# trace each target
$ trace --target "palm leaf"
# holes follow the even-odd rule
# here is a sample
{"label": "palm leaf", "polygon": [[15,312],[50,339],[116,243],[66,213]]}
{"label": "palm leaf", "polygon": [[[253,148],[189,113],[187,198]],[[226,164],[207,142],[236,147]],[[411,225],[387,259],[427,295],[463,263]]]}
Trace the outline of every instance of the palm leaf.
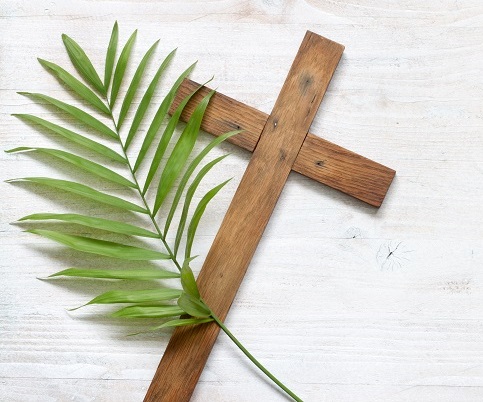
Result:
{"label": "palm leaf", "polygon": [[142,318],[163,318],[179,316],[185,313],[179,306],[167,305],[161,305],[159,306],[129,306],[124,308],[117,311],[112,314],[113,317]]}
{"label": "palm leaf", "polygon": [[104,230],[113,233],[117,233],[126,235],[153,238],[159,238],[158,234],[136,226],[122,222],[76,214],[36,213],[38,214],[32,214],[19,219],[19,221],[37,221],[56,220],[81,225],[87,227]]}
{"label": "palm leaf", "polygon": [[210,317],[211,313],[210,309],[200,300],[187,293],[183,292],[179,298],[177,302],[179,307],[185,311],[188,314],[194,317],[199,317],[201,318]]}
{"label": "palm leaf", "polygon": [[139,105],[130,128],[125,144],[125,149],[127,150],[135,136],[140,125],[151,101],[160,78],[162,74],[174,56],[177,49],[174,49],[164,60],[158,69],[146,91]]}
{"label": "palm leaf", "polygon": [[126,159],[125,158],[109,148],[101,144],[65,128],[35,116],[27,114],[14,114],[12,115],[26,121],[37,124],[73,142],[112,160],[119,162],[126,163]]}
{"label": "palm leaf", "polygon": [[201,84],[197,89],[183,99],[183,100],[178,106],[172,116],[171,116],[158,144],[156,151],[151,163],[145,182],[143,190],[143,194],[146,193],[159,166],[169,143],[171,142],[172,136],[179,121],[182,112],[189,101],[192,97],[202,86]]}
{"label": "palm leaf", "polygon": [[118,119],[117,127],[120,131],[123,122],[130,107],[133,99],[137,90],[143,74],[147,64],[150,58],[154,52],[159,42],[158,39],[146,53],[139,65],[134,75],[123,101]]}
{"label": "palm leaf", "polygon": [[170,300],[180,297],[181,291],[177,289],[163,288],[158,289],[140,290],[117,290],[109,291],[100,295],[90,301],[85,305],[98,304],[106,304],[129,303],[146,303]]}
{"label": "palm leaf", "polygon": [[90,127],[109,137],[117,139],[118,135],[112,130],[103,123],[94,117],[90,115],[84,111],[78,108],[61,101],[55,99],[46,95],[35,93],[21,92],[17,92],[20,94],[34,99],[35,100],[42,100],[64,111],[74,117],[81,122]]}
{"label": "palm leaf", "polygon": [[166,279],[179,278],[180,274],[176,272],[173,272],[161,269],[148,269],[116,270],[106,269],[102,270],[98,269],[69,268],[50,275],[49,278],[52,277],[64,276],[73,277],[92,278],[105,279],[134,280],[143,280]]}
{"label": "palm leaf", "polygon": [[[237,340],[201,298],[194,275],[189,265],[193,241],[201,218],[208,204],[227,181],[213,188],[202,197],[193,214],[186,233],[185,261],[181,267],[176,257],[185,228],[193,197],[200,183],[210,169],[226,156],[221,156],[202,167],[189,186],[185,194],[185,189],[198,166],[212,148],[235,133],[228,133],[212,141],[189,163],[208,102],[213,93],[209,93],[196,108],[178,139],[161,172],[153,210],[149,206],[144,195],[153,181],[182,112],[192,94],[184,99],[169,120],[157,147],[142,192],[139,184],[138,169],[143,162],[164,120],[182,81],[193,70],[194,64],[180,75],[160,104],[148,129],[133,167],[126,153],[135,136],[151,102],[160,77],[174,55],[174,50],[164,60],[151,81],[135,113],[125,144],[119,134],[158,41],[149,49],[140,62],[131,80],[121,105],[118,120],[113,116],[113,109],[119,94],[137,31],[132,34],[125,45],[114,68],[119,33],[117,21],[113,27],[106,55],[103,83],[84,50],[67,35],[61,35],[71,61],[88,86],[54,63],[41,59],[40,63],[76,94],[112,120],[114,131],[96,117],[78,108],[43,94],[20,92],[22,94],[54,106],[90,128],[115,140],[123,151],[122,155],[99,143],[58,125],[31,115],[16,115],[22,119],[47,129],[102,156],[123,163],[130,173],[129,179],[87,158],[58,149],[31,147],[19,147],[7,152],[33,151],[44,153],[63,160],[96,176],[135,190],[143,207],[76,182],[42,177],[30,177],[12,180],[44,185],[129,211],[147,214],[156,233],[128,223],[73,213],[42,213],[28,215],[20,220],[38,222],[54,220],[128,236],[138,236],[159,239],[167,253],[125,244],[49,230],[33,229],[27,231],[39,235],[75,250],[100,256],[130,261],[169,260],[181,270],[180,274],[163,269],[145,268],[110,269],[68,268],[55,273],[51,277],[91,278],[95,280],[113,279],[120,280],[158,280],[179,278],[183,289],[163,288],[136,290],[112,290],[94,298],[86,304],[108,304],[127,303],[132,304],[112,313],[113,317],[134,318],[155,318],[182,317],[168,320],[153,329],[203,324],[214,321],[246,355],[256,365],[296,401],[301,400],[268,372]],[[162,234],[156,216],[177,180],[179,185],[169,209]],[[173,247],[165,238],[184,193],[183,207]],[[102,99],[89,86],[102,95]],[[195,318],[185,318],[186,313]],[[176,304],[167,302],[176,299]]]}
{"label": "palm leaf", "polygon": [[81,47],[72,39],[64,34],[61,36],[69,56],[73,64],[81,76],[95,88],[103,95],[107,94],[106,93],[104,87],[97,73],[90,60],[85,53]]}
{"label": "palm leaf", "polygon": [[146,261],[150,260],[171,259],[170,255],[153,250],[130,246],[119,243],[90,238],[81,236],[71,235],[55,231],[39,229],[33,229],[26,231],[39,235],[57,242],[75,250],[87,253],[90,253],[113,258],[117,258],[127,260],[139,260]]}
{"label": "palm leaf", "polygon": [[126,43],[119,57],[114,73],[113,81],[112,85],[110,101],[110,106],[112,110],[116,101],[117,97],[124,75],[133,44],[137,34],[137,30],[135,30]]}
{"label": "palm leaf", "polygon": [[182,82],[189,74],[197,63],[193,63],[193,64],[181,74],[173,85],[168,93],[160,105],[155,115],[143,141],[140,151],[136,159],[133,171],[136,172],[143,160],[151,144],[163,121],[166,116],[170,106],[173,100],[174,100],[175,94]]}
{"label": "palm leaf", "polygon": [[184,166],[196,142],[204,112],[210,99],[214,92],[212,91],[206,96],[205,96],[195,109],[173,150],[161,175],[153,210],[154,215],[156,215]]}
{"label": "palm leaf", "polygon": [[[200,170],[188,189],[185,196],[185,200],[182,211],[175,239],[174,251],[174,255],[178,255],[177,254],[180,244],[186,223],[190,205],[193,197],[195,193],[198,186],[206,174],[219,162],[228,155],[222,155],[207,164]],[[168,220],[165,222],[168,223]]]}
{"label": "palm leaf", "polygon": [[65,161],[96,176],[121,185],[127,187],[136,188],[136,184],[127,179],[115,172],[97,163],[89,161],[89,160],[68,152],[55,149],[47,148],[23,147],[18,147],[18,148],[7,150],[6,153],[28,152],[32,151],[49,155]]}
{"label": "palm leaf", "polygon": [[65,70],[59,66],[55,64],[45,60],[38,58],[40,64],[54,73],[60,81],[61,81],[74,91],[80,97],[88,102],[102,112],[108,115],[110,112],[106,105],[102,102],[94,92],[84,84]]}
{"label": "palm leaf", "polygon": [[109,88],[111,80],[114,65],[114,61],[116,53],[118,41],[118,25],[117,20],[113,27],[110,40],[107,51],[106,56],[105,66],[104,83],[104,89],[106,94]]}
{"label": "palm leaf", "polygon": [[[148,280],[157,279],[180,278],[184,291],[173,289],[155,289],[136,291],[111,291],[94,298],[88,304],[123,303],[134,303],[142,305],[130,306],[116,312],[115,316],[130,317],[171,317],[186,313],[206,318],[201,320],[181,319],[168,322],[162,325],[169,326],[186,325],[211,321],[209,308],[201,301],[195,280],[187,258],[180,274],[160,269],[104,269],[70,268],[57,272],[51,276],[79,277],[101,279]],[[147,205],[139,188],[136,174],[165,118],[180,85],[194,67],[195,62],[179,76],[160,104],[148,129],[132,170],[125,154],[121,155],[107,147],[61,126],[35,116],[25,114],[17,116],[26,121],[34,123],[98,154],[125,164],[134,176],[132,181],[100,164],[73,153],[57,149],[33,147],[18,147],[7,152],[34,151],[61,159],[91,174],[138,191],[143,204]],[[119,94],[137,31],[132,34],[125,45],[114,68],[119,31],[115,22],[107,51],[103,84],[86,54],[75,41],[63,34],[63,40],[73,64],[87,83],[105,96],[113,79],[107,106],[97,94],[67,71],[54,63],[41,59],[40,63],[80,97],[100,111],[112,117],[112,111]],[[180,176],[194,147],[204,112],[213,91],[197,107],[175,145],[160,176],[162,185],[158,187],[154,211],[97,190],[83,184],[70,181],[43,177],[29,177],[11,181],[21,181],[44,185],[126,210],[148,214],[154,222],[154,218],[174,183]],[[122,102],[117,123],[113,117],[114,131],[92,114],[47,95],[35,93],[20,93],[38,101],[47,102],[94,130],[118,141],[124,152],[128,148],[137,132],[151,102],[156,88],[162,74],[174,56],[175,49],[164,59],[150,83],[135,113],[125,144],[120,140],[119,131],[125,121],[145,71],[158,43],[157,41],[145,54],[134,73]],[[106,257],[134,260],[171,259],[172,255],[154,250],[88,237],[73,235],[51,230],[33,229],[29,231],[76,250]],[[73,213],[39,213],[26,216],[21,221],[49,221],[54,220],[123,235],[159,238],[166,244],[164,237],[155,223],[156,233],[128,223]],[[145,192],[150,185],[185,106],[196,90],[182,101],[168,122],[156,150],[155,157],[145,181]],[[169,222],[165,223],[165,231],[169,228],[177,206],[188,182],[196,168],[211,149],[233,133],[229,133],[210,143],[188,166],[181,179],[181,183],[169,212]],[[188,210],[195,190],[206,173],[225,157],[219,157],[201,169],[188,190],[183,209]],[[194,232],[206,205],[223,184],[206,194],[195,211],[188,232]],[[159,305],[159,301],[178,299],[178,305]],[[184,228],[186,217],[180,223]]]}
{"label": "palm leaf", "polygon": [[127,210],[147,214],[147,210],[135,204],[117,197],[103,193],[85,185],[75,182],[57,179],[53,179],[44,177],[28,177],[9,180],[6,182],[29,182],[44,185],[65,191],[73,193],[92,200]]}
{"label": "palm leaf", "polygon": [[185,187],[188,181],[197,167],[206,155],[215,147],[222,142],[231,137],[241,132],[239,131],[233,131],[224,134],[218,137],[213,140],[200,152],[190,164],[186,170],[180,182],[170,209],[168,214],[166,220],[164,231],[164,236],[166,236],[173,217]]}
{"label": "palm leaf", "polygon": [[205,211],[206,207],[211,200],[231,179],[230,179],[216,186],[206,193],[198,204],[194,213],[187,231],[187,239],[185,251],[185,258],[191,258],[191,250],[194,239],[195,234],[200,220],[202,216]]}
{"label": "palm leaf", "polygon": [[151,330],[163,329],[164,328],[176,327],[192,325],[197,325],[214,321],[214,319],[212,318],[185,318],[183,319],[179,319],[171,320],[166,322],[161,325],[151,328]]}
{"label": "palm leaf", "polygon": [[196,282],[193,272],[189,265],[189,260],[185,260],[182,267],[181,272],[181,282],[184,292],[197,299],[200,299],[200,294]]}

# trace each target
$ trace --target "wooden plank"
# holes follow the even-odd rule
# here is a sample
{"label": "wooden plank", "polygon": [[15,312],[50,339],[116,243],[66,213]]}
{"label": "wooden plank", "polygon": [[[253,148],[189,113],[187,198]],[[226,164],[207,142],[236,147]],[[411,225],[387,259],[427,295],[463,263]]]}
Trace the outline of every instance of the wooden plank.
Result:
{"label": "wooden plank", "polygon": [[320,182],[354,197],[376,207],[380,207],[395,175],[395,171],[387,167],[337,145],[314,135],[309,134],[306,139],[293,166],[293,170],[308,177],[313,178]]}
{"label": "wooden plank", "polygon": [[[208,106],[205,112],[201,127],[203,130],[213,135],[218,136],[224,133],[235,130],[245,130],[241,133],[227,140],[249,151],[253,152],[268,119],[269,115],[223,94],[217,91],[212,97]],[[177,91],[176,96],[168,112],[172,115],[184,98],[199,88],[200,84],[189,79],[185,79]],[[196,106],[212,89],[203,85],[197,92],[185,107],[181,115],[181,120],[188,121]]]}
{"label": "wooden plank", "polygon": [[[395,174],[394,170],[314,135],[309,133],[292,168],[294,171],[334,188],[374,206],[379,207],[382,203]],[[229,131],[241,129],[245,131],[227,140],[249,151],[253,152],[268,118],[267,114],[218,92],[212,98],[205,114],[201,128],[211,134],[218,136]],[[173,113],[184,97],[193,92],[200,84],[187,79],[182,83],[169,112]],[[198,103],[211,89],[203,86],[186,106],[181,116],[182,121],[187,121]]]}
{"label": "wooden plank", "polygon": [[[260,139],[206,259],[198,279],[199,288],[203,298],[219,318],[224,321],[260,239],[298,154],[343,51],[343,46],[311,32],[307,32],[286,79],[279,96],[263,130]],[[189,401],[220,329],[215,323],[191,328],[182,328],[175,331],[165,352],[144,401]]]}

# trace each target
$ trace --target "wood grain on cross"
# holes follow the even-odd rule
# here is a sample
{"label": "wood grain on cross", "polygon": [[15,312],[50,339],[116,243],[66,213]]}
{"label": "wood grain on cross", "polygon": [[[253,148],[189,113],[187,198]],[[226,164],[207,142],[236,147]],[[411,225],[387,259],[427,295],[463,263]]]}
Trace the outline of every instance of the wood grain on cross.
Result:
{"label": "wood grain on cross", "polygon": [[[354,197],[376,207],[380,207],[396,172],[389,168],[321,138],[309,132],[295,160],[292,170]],[[269,115],[218,92],[213,95],[207,108],[200,128],[209,133],[218,136],[233,130],[244,130],[239,134],[226,140],[253,153]],[[190,95],[201,86],[196,82],[186,79],[180,87],[170,110],[171,115],[186,96]],[[203,86],[193,96],[191,100],[184,108],[180,118],[184,121],[188,121],[196,106],[212,89]]]}
{"label": "wood grain on cross", "polygon": [[[395,173],[391,170],[311,135],[307,136],[311,124],[343,52],[343,46],[311,32],[307,32],[272,111],[269,116],[221,95],[216,94],[211,105],[211,118],[205,120],[205,130],[217,134],[239,128],[247,130],[245,134],[234,138],[234,142],[254,152],[221,226],[198,277],[198,285],[204,300],[221,320],[225,319],[260,239],[289,174],[292,169],[344,191],[374,205],[379,205]],[[219,327],[214,323],[177,328],[173,334],[146,395],[145,401],[189,401],[219,332]],[[324,167],[329,159],[337,166],[340,178],[321,175],[310,165],[315,153],[316,166]],[[363,187],[354,186],[351,175],[364,179],[373,189],[377,189],[376,195],[367,194]],[[233,105],[232,109],[226,108],[227,103]],[[373,174],[378,178],[372,182]],[[215,129],[209,125],[221,127]]]}

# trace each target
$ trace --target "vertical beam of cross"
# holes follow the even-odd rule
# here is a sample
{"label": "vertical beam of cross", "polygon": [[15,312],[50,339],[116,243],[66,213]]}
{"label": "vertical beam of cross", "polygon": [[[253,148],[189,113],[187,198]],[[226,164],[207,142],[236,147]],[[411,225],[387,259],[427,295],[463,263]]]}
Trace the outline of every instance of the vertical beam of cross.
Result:
{"label": "vertical beam of cross", "polygon": [[[220,319],[225,319],[260,239],[307,134],[310,126],[342,54],[343,46],[311,32],[307,32],[272,111],[263,129],[260,139],[199,275],[198,284],[203,299]],[[189,401],[219,332],[219,328],[215,323],[176,329],[165,352],[144,401]]]}

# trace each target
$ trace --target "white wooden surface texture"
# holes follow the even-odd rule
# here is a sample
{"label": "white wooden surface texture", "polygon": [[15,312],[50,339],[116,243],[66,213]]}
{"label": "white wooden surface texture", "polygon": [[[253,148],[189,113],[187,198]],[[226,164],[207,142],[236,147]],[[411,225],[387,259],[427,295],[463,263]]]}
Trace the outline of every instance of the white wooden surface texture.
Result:
{"label": "white wooden surface texture", "polygon": [[[179,52],[158,95],[159,99],[176,73],[193,61],[200,60],[192,78],[201,82],[214,74],[219,90],[266,112],[270,110],[307,28],[347,46],[345,52],[311,130],[327,139],[398,170],[383,207],[378,210],[292,173],[227,320],[229,327],[259,359],[307,401],[482,401],[483,397],[483,6],[482,0],[393,1],[371,0],[335,1],[297,0],[203,1],[2,1],[0,5],[0,147],[55,145],[54,136],[43,136],[9,114],[33,112],[45,117],[51,112],[16,94],[19,90],[41,92],[76,102],[34,59],[39,56],[71,68],[59,37],[67,32],[84,46],[100,71],[113,21],[119,20],[122,42],[134,28],[140,28],[135,53],[138,58],[156,38],[161,38],[156,61],[177,45]],[[70,313],[65,309],[82,304],[91,296],[112,286],[63,280],[43,282],[36,279],[74,264],[89,264],[78,255],[23,231],[25,225],[9,225],[19,217],[38,211],[84,211],[117,216],[114,211],[42,188],[2,183],[7,178],[48,175],[75,178],[75,172],[55,173],[48,158],[0,154],[1,196],[0,227],[0,401],[141,401],[169,338],[169,333],[125,337],[141,323],[112,320],[99,315],[107,309],[90,308]],[[225,336],[221,335],[195,392],[194,401],[268,401],[285,400],[245,359]],[[222,177],[235,177],[204,218],[195,252],[203,256],[207,252],[250,155],[227,144],[215,153],[232,152],[221,170],[208,178],[205,189]]]}

